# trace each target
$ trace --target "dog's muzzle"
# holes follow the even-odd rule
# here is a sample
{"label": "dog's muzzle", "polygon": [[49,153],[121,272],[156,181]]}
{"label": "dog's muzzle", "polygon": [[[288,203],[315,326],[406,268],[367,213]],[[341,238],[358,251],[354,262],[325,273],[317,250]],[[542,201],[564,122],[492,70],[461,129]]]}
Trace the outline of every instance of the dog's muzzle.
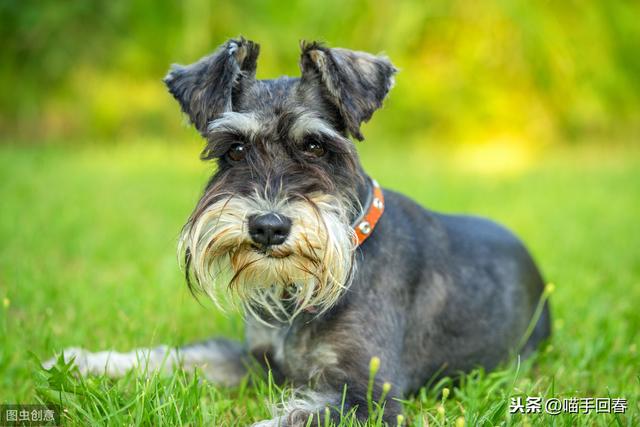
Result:
{"label": "dog's muzzle", "polygon": [[185,255],[187,276],[216,302],[227,300],[228,290],[233,291],[247,311],[262,319],[262,312],[279,321],[290,320],[302,311],[321,313],[334,305],[350,283],[353,270],[355,248],[370,236],[384,209],[382,190],[372,181],[362,211],[353,224],[348,220],[354,216],[340,199],[327,194],[314,194],[302,199],[271,202],[257,196],[253,198],[230,196],[213,203],[186,224],[180,242],[180,251]]}
{"label": "dog's muzzle", "polygon": [[311,306],[314,312],[321,313],[335,304],[350,282],[357,237],[349,221],[349,213],[340,200],[330,195],[316,194],[303,199],[268,202],[263,199],[232,196],[213,203],[187,223],[181,237],[180,249],[185,255],[187,273],[200,290],[208,294],[215,302],[228,301],[229,290],[247,310],[259,318],[271,317],[279,321],[287,321]]}

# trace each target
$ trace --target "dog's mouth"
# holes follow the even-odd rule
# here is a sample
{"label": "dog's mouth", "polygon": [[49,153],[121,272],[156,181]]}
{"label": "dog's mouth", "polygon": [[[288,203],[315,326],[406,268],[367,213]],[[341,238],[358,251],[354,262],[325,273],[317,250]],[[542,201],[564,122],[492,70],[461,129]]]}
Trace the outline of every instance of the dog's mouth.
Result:
{"label": "dog's mouth", "polygon": [[267,247],[263,247],[255,244],[251,244],[250,247],[252,251],[260,254],[264,256],[269,258],[282,259],[290,257],[292,254],[292,252],[283,250],[278,248]]}

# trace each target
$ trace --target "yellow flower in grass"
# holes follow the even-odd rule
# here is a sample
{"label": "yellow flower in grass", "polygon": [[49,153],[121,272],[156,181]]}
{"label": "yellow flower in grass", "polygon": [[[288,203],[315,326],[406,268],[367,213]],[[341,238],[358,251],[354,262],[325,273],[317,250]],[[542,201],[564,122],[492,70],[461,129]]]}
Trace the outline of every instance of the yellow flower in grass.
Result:
{"label": "yellow flower in grass", "polygon": [[376,356],[375,356],[371,358],[370,363],[370,377],[374,377],[378,371],[380,367],[380,362],[381,364],[380,358]]}
{"label": "yellow flower in grass", "polygon": [[445,400],[449,397],[450,391],[450,389],[448,388],[443,388],[442,393],[442,399]]}
{"label": "yellow flower in grass", "polygon": [[551,294],[555,291],[556,287],[554,283],[548,283],[545,287],[545,293],[550,294]]}

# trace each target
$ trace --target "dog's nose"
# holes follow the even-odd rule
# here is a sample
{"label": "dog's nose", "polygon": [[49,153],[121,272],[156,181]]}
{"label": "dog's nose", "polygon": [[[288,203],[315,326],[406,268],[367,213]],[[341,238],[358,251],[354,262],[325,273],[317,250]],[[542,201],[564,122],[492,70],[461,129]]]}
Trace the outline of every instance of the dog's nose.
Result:
{"label": "dog's nose", "polygon": [[291,230],[291,220],[284,216],[273,213],[269,213],[261,215],[256,215],[249,217],[248,226],[250,237],[254,242],[264,246],[278,245],[284,243]]}

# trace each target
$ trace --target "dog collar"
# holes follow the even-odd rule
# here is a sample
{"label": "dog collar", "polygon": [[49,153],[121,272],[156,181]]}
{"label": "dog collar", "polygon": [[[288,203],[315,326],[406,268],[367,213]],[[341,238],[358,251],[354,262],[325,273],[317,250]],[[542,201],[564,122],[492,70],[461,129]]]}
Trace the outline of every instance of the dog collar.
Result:
{"label": "dog collar", "polygon": [[356,235],[358,247],[360,245],[370,236],[384,211],[384,198],[382,190],[376,180],[370,179],[370,190],[362,213],[354,223],[353,227]]}

